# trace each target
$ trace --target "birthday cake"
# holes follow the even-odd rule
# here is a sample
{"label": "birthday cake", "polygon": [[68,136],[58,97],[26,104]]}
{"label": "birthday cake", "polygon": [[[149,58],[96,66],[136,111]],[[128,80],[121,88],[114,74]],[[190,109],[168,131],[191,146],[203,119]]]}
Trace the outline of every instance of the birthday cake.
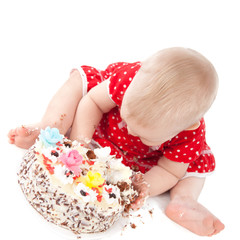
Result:
{"label": "birthday cake", "polygon": [[34,145],[28,150],[23,159],[18,175],[18,181],[25,196],[31,205],[48,221],[72,231],[76,234],[85,233],[93,233],[105,231],[116,221],[121,217],[124,212],[128,210],[130,205],[138,195],[132,185],[131,179],[132,173],[131,169],[121,163],[121,159],[117,159],[110,154],[110,148],[97,148],[93,150],[84,146],[76,141],[71,141],[59,133],[58,129],[48,127],[44,130],[42,130]]}

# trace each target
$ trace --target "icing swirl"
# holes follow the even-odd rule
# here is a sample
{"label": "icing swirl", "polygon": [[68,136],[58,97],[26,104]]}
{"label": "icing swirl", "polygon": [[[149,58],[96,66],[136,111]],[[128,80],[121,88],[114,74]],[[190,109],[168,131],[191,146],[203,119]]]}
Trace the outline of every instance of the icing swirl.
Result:
{"label": "icing swirl", "polygon": [[67,168],[73,172],[75,176],[79,176],[81,172],[80,164],[81,166],[83,159],[83,158],[79,153],[77,150],[72,150],[67,153],[63,153],[59,158],[59,159]]}
{"label": "icing swirl", "polygon": [[58,143],[62,143],[63,138],[64,136],[60,134],[59,130],[57,128],[53,128],[47,127],[45,130],[41,129],[39,137],[40,140],[46,148],[51,147],[55,147]]}

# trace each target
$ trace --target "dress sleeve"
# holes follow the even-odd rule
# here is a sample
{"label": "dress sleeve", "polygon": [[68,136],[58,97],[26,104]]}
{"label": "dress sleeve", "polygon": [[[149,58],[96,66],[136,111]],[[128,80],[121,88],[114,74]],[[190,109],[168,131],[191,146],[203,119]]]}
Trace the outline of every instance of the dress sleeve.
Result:
{"label": "dress sleeve", "polygon": [[109,70],[111,70],[111,74],[109,80],[109,87],[108,92],[109,90],[109,95],[113,102],[114,102],[119,106],[121,106],[124,94],[136,74],[140,68],[141,67],[141,63],[140,62],[130,63],[126,63],[120,62],[122,63],[116,63],[108,67],[109,68],[105,71],[109,72]]}
{"label": "dress sleeve", "polygon": [[205,123],[203,119],[201,119],[200,124],[200,126],[196,129],[187,131],[183,131],[169,141],[163,144],[163,155],[170,160],[177,162],[188,163],[190,163],[196,160],[200,155],[204,147],[205,141]]}

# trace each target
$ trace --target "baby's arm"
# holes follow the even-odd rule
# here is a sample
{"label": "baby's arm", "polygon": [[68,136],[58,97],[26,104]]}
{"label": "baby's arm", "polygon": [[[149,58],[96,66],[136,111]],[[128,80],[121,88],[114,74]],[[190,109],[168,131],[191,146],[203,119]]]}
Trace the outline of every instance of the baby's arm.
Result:
{"label": "baby's arm", "polygon": [[144,176],[145,180],[150,184],[150,196],[154,196],[162,193],[169,190],[170,189],[177,184],[177,183],[185,174],[189,164],[186,164],[172,161],[163,156],[159,159],[158,164],[148,171]]}
{"label": "baby's arm", "polygon": [[134,203],[130,206],[135,210],[139,208],[143,205],[144,201],[147,196],[155,196],[165,192],[169,190],[176,185],[179,180],[184,176],[188,167],[188,164],[180,163],[172,161],[163,156],[159,159],[158,164],[149,170],[144,176],[144,181],[140,175],[133,178],[133,183],[140,194]]}
{"label": "baby's arm", "polygon": [[108,92],[108,86],[107,88],[108,81],[104,81],[95,87],[90,90],[81,100],[77,109],[70,137],[73,141],[75,139],[80,141],[85,140],[90,140],[95,130],[101,119],[103,114],[108,112],[117,105],[109,98]]}

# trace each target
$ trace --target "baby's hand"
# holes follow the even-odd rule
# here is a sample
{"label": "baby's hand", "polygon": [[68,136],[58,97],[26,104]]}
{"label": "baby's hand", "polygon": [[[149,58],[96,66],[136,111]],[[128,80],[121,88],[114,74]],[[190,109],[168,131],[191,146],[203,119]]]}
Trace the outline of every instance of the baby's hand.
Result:
{"label": "baby's hand", "polygon": [[146,200],[149,196],[150,192],[149,191],[150,186],[145,180],[142,173],[136,173],[132,178],[132,183],[134,187],[135,190],[137,190],[139,195],[138,196],[135,201],[131,204],[131,208],[134,210],[139,210],[144,204]]}

